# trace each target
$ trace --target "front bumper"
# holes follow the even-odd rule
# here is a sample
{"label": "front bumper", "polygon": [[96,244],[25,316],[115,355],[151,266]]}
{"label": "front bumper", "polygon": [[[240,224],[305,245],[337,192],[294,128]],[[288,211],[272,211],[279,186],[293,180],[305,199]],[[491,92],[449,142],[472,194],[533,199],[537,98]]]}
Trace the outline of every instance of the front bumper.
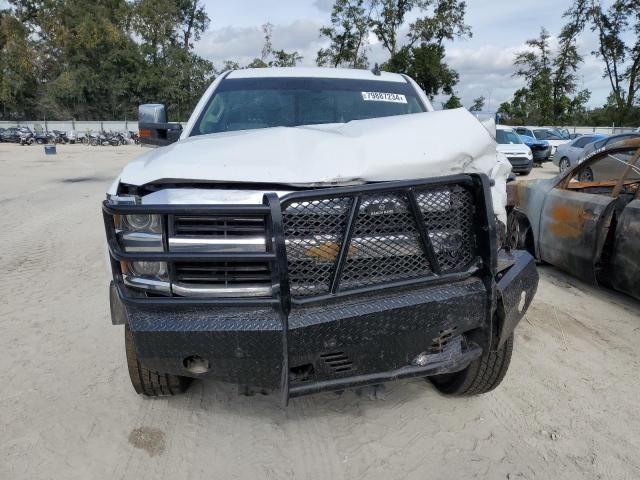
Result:
{"label": "front bumper", "polygon": [[531,171],[533,164],[533,159],[525,157],[519,156],[507,156],[508,159],[512,166],[512,171],[515,173],[525,173]]}
{"label": "front bumper", "polygon": [[[536,291],[538,279],[533,258],[525,252],[515,252],[500,257],[500,268],[495,285],[496,299],[487,294],[487,285],[480,278],[472,277],[453,283],[392,291],[382,295],[378,292],[318,305],[303,305],[292,308],[288,316],[287,330],[283,330],[281,315],[277,308],[181,306],[171,307],[125,305],[115,290],[112,299],[112,315],[114,323],[127,322],[133,333],[139,361],[147,368],[176,375],[213,378],[222,381],[280,391],[285,402],[292,397],[324,391],[337,390],[410,377],[426,376],[462,370],[488,348],[493,329],[498,329],[502,341],[506,340],[526,311]],[[207,360],[208,372],[196,375],[187,370],[187,359],[194,356]]]}
{"label": "front bumper", "polygon": [[552,149],[549,145],[549,147],[541,148],[542,149],[535,148],[531,148],[533,156],[533,161],[537,163],[543,163],[549,161],[551,157]]}

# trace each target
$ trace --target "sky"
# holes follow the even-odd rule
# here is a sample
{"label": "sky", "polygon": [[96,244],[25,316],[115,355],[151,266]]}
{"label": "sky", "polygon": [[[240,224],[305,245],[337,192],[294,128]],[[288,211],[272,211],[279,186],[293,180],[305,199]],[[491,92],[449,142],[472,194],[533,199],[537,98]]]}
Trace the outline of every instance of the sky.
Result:
{"label": "sky", "polygon": [[[526,40],[537,36],[543,25],[552,35],[552,46],[563,25],[562,13],[571,5],[572,0],[467,0],[466,22],[472,27],[472,38],[446,43],[447,63],[460,73],[460,81],[455,90],[465,106],[470,106],[474,98],[482,95],[487,99],[485,111],[495,111],[501,102],[510,100],[515,90],[523,85],[523,79],[513,78],[513,60],[516,53],[524,49]],[[212,23],[196,45],[196,52],[220,66],[226,58],[244,64],[259,56],[264,42],[261,25],[267,22],[274,24],[272,41],[274,49],[296,50],[304,57],[300,65],[314,66],[317,51],[327,43],[319,35],[319,28],[330,23],[329,17],[333,0],[232,0],[203,0]],[[608,80],[602,79],[603,63],[590,53],[597,47],[597,40],[588,30],[579,38],[578,47],[585,60],[578,73],[580,89],[586,88],[592,91],[590,106],[602,106],[610,90]],[[371,63],[385,61],[387,57],[375,38],[371,38],[368,56]],[[434,105],[438,109],[443,98],[435,98]],[[605,6],[611,1],[602,1]]]}

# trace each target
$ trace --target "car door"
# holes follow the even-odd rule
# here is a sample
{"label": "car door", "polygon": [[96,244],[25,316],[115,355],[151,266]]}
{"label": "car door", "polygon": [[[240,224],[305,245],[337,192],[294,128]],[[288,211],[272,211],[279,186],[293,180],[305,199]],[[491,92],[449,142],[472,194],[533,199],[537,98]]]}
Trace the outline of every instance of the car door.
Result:
{"label": "car door", "polygon": [[[625,151],[617,151],[603,152],[603,159],[590,167],[592,174],[593,181],[605,181],[618,178],[623,174],[626,168],[626,165],[634,150],[629,150]],[[633,171],[628,175],[632,179],[640,177],[637,172]]]}
{"label": "car door", "polygon": [[613,251],[611,258],[611,270],[614,274],[610,276],[609,282],[613,288],[626,293],[640,300],[640,198],[637,198],[627,205],[618,219],[615,233]]}
{"label": "car door", "polygon": [[612,198],[610,194],[616,181],[610,181],[610,187],[599,188],[597,182],[578,182],[582,169],[596,166],[607,154],[599,154],[587,162],[571,169],[553,189],[546,196],[540,216],[538,248],[541,259],[566,271],[590,283],[596,283],[596,266],[600,258],[614,209],[616,199]]}

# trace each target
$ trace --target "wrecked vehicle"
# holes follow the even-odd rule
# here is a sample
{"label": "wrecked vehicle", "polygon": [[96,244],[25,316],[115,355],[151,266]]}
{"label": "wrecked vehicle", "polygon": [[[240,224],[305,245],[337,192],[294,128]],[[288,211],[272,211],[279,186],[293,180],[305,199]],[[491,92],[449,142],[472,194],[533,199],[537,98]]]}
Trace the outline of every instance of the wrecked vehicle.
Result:
{"label": "wrecked vehicle", "polygon": [[[233,71],[220,75],[200,100],[185,128],[168,122],[163,105],[140,106],[140,141],[164,147],[151,150],[126,166],[109,191],[103,209],[112,277],[110,296],[112,323],[125,325],[126,356],[134,390],[149,397],[184,392],[191,379],[207,377],[257,389],[279,391],[284,402],[301,395],[371,385],[408,377],[427,377],[444,394],[472,395],[490,391],[502,381],[511,360],[514,329],[534,297],[538,280],[534,260],[528,252],[501,250],[496,226],[506,221],[506,182],[511,170],[488,131],[465,109],[434,112],[424,92],[409,78],[400,74],[338,69],[273,68]],[[464,140],[450,138],[453,131],[466,131]]]}
{"label": "wrecked vehicle", "polygon": [[591,284],[604,284],[640,300],[640,164],[638,160],[640,153],[640,139],[630,139],[610,146],[587,157],[583,162],[552,179],[508,184],[508,209],[509,213],[507,243],[515,248],[526,249],[539,260],[549,263]]}

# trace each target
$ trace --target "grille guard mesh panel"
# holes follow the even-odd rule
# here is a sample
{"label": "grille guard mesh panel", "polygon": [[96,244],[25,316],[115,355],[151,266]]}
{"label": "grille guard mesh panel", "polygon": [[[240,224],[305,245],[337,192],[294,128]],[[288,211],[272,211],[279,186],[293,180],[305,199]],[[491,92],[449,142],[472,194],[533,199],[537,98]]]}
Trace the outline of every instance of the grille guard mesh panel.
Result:
{"label": "grille guard mesh panel", "polygon": [[317,200],[285,202],[283,206],[283,220],[287,255],[289,280],[292,297],[307,297],[393,282],[460,271],[468,267],[476,259],[477,251],[474,216],[474,196],[467,186],[451,184],[411,190],[385,191],[346,196],[336,196]]}

